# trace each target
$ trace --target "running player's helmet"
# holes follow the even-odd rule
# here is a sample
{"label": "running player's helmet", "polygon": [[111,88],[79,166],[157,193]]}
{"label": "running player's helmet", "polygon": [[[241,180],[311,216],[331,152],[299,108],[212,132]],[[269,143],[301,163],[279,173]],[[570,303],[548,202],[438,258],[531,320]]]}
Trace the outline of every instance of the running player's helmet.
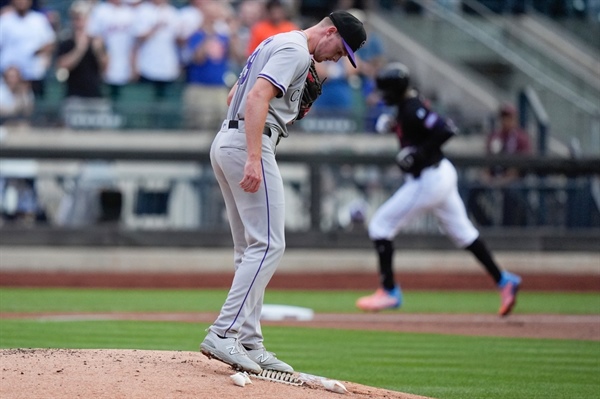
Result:
{"label": "running player's helmet", "polygon": [[393,62],[382,68],[378,73],[376,77],[376,81],[377,87],[382,93],[384,101],[388,104],[391,105],[400,103],[409,85],[409,69],[404,64],[397,62]]}

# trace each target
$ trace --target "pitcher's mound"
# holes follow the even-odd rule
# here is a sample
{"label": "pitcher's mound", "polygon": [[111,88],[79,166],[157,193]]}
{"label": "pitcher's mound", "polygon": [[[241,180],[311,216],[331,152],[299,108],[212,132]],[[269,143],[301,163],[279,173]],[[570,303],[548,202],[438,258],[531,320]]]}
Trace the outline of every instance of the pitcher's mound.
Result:
{"label": "pitcher's mound", "polygon": [[275,398],[298,399],[340,399],[344,397],[383,399],[416,399],[425,397],[401,393],[342,381],[348,390],[348,394],[338,394],[318,387],[294,386],[251,378],[252,383],[243,387],[235,385],[230,376],[236,373],[228,366],[215,360],[209,360],[198,352],[123,350],[18,349],[0,349],[1,369],[0,398],[24,399],[50,397],[57,399],[82,397],[93,398],[181,398],[217,398],[221,399],[236,398],[271,399]]}

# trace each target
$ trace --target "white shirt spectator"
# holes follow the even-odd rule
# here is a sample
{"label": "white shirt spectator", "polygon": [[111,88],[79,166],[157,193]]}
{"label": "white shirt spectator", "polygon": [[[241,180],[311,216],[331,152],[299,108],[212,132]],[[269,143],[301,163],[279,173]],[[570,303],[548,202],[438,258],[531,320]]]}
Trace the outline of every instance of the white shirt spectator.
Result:
{"label": "white shirt spectator", "polygon": [[[202,26],[204,19],[203,13],[198,6],[190,4],[181,8],[179,11],[180,25],[180,30],[179,34],[181,38],[186,40]],[[229,35],[230,31],[228,24],[224,19],[220,19],[215,22],[215,29],[218,34]]]}
{"label": "white shirt spectator", "polygon": [[133,24],[134,20],[134,9],[127,4],[118,4],[106,2],[97,4],[94,8],[90,16],[88,23],[88,32],[91,36],[101,38],[105,46],[107,52],[108,60],[104,77],[105,82],[114,85],[122,85],[126,84],[131,80],[132,74],[131,55],[133,50],[134,40]]}
{"label": "white shirt spectator", "polygon": [[190,37],[195,31],[199,29],[202,24],[203,20],[203,14],[200,9],[196,6],[192,5],[186,5],[179,10],[180,24],[180,38],[186,39]]}
{"label": "white shirt spectator", "polygon": [[0,77],[0,117],[23,117],[28,116],[32,112],[34,104],[34,96],[32,90],[16,92],[12,90],[6,83],[4,79]]}
{"label": "white shirt spectator", "polygon": [[0,16],[0,70],[4,71],[9,66],[13,65],[17,67],[21,73],[23,79],[30,81],[41,80],[44,78],[51,61],[48,57],[39,56],[34,54],[43,47],[54,42],[57,39],[55,33],[45,15],[36,11],[30,10],[22,17],[16,12],[11,10],[5,13]]}
{"label": "white shirt spectator", "polygon": [[180,70],[177,41],[179,31],[179,17],[178,10],[168,3],[161,3],[145,2],[137,7],[135,13],[134,31],[137,39],[142,41],[139,47],[136,58],[136,67],[140,75],[145,78],[156,81],[175,81],[179,75]]}

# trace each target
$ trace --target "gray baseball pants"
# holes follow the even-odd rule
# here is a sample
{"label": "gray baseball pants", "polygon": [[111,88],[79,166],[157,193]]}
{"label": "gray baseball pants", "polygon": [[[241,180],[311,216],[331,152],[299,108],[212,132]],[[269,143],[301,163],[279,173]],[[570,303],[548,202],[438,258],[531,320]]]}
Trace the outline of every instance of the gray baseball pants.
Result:
{"label": "gray baseball pants", "polygon": [[284,192],[283,183],[275,157],[276,137],[271,138],[263,134],[262,155],[263,183],[256,193],[245,192],[239,185],[243,177],[245,163],[247,158],[246,145],[246,136],[242,125],[239,129],[229,129],[226,120],[212,143],[210,155],[211,163],[224,199],[233,239],[235,274],[229,293],[217,319],[209,329],[222,337],[237,337],[240,343],[250,349],[262,348],[263,337],[260,322],[265,290],[283,255],[285,247],[284,224],[285,219]]}

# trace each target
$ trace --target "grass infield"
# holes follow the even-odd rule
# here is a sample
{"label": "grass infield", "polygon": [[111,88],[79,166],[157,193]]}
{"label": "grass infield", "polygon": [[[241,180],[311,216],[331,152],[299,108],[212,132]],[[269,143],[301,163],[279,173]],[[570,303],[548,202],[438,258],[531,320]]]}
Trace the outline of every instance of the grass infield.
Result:
{"label": "grass infield", "polygon": [[[265,326],[263,330],[269,341],[269,348],[301,371],[343,380],[442,399],[468,399],[597,398],[600,391],[600,342],[563,340],[481,337],[370,331],[342,330]],[[0,348],[99,348],[197,351],[207,324],[197,323],[122,321],[47,321],[10,319],[10,313],[35,312],[173,312],[218,311],[226,295],[226,290],[119,290],[75,289],[16,289],[2,288],[0,295]],[[406,292],[403,313],[496,313],[499,298],[495,292],[446,292]],[[516,313],[581,314],[600,314],[600,296],[596,293],[536,293],[522,292]],[[354,300],[366,292],[326,291],[268,291],[266,302],[310,307],[319,312],[355,312]]]}

